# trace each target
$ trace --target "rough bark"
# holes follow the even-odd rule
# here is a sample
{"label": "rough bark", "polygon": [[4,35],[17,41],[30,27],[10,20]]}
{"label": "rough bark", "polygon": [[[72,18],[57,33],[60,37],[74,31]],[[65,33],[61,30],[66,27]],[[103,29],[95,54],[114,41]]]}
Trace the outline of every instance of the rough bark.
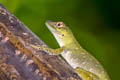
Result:
{"label": "rough bark", "polygon": [[0,80],[82,80],[67,63],[64,62],[59,56],[49,55],[49,53],[47,53],[41,50],[36,50],[29,46],[29,44],[45,46],[47,47],[48,46],[44,43],[34,34],[22,23],[12,14],[0,4]]}

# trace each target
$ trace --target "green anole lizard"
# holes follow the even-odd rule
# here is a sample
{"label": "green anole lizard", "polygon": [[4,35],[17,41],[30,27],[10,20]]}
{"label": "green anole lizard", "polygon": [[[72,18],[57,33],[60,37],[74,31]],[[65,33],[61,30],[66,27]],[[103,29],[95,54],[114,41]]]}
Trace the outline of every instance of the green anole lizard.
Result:
{"label": "green anole lizard", "polygon": [[106,72],[100,63],[89,53],[84,49],[79,44],[72,33],[70,29],[62,22],[58,22],[46,21],[46,25],[48,28],[52,33],[56,39],[58,43],[60,46],[61,47],[57,49],[53,49],[44,47],[37,45],[31,45],[33,48],[43,50],[53,54],[57,55],[61,54],[68,63],[73,67],[80,77],[82,77],[83,80],[110,80],[110,79],[107,74]]}

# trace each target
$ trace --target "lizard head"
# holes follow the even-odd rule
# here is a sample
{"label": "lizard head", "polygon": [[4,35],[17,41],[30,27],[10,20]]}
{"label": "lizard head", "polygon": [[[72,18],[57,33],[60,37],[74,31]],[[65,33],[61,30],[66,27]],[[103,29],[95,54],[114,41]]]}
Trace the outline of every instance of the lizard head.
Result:
{"label": "lizard head", "polygon": [[72,33],[68,27],[62,22],[58,22],[46,21],[46,25],[48,28],[52,33],[56,39],[60,46],[63,46],[70,43],[71,41],[72,36],[71,38]]}

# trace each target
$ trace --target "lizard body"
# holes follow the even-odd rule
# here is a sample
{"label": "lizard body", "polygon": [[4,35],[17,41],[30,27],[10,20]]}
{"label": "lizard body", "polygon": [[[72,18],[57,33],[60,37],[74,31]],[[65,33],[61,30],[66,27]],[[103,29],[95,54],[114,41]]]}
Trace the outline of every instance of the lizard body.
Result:
{"label": "lizard body", "polygon": [[54,36],[60,46],[60,48],[54,50],[54,49],[42,47],[41,46],[31,45],[35,48],[41,49],[49,52],[50,53],[61,54],[64,58],[76,71],[79,75],[80,76],[84,79],[82,80],[110,80],[106,72],[99,62],[89,53],[84,49],[79,44],[72,33],[70,29],[62,22],[57,22],[47,21],[46,24],[48,28]]}

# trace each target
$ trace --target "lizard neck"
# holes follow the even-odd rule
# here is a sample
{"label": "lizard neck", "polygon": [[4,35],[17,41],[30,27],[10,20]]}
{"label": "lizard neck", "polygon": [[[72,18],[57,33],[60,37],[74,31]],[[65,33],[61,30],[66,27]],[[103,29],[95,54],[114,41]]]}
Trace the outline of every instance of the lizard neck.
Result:
{"label": "lizard neck", "polygon": [[62,46],[70,48],[71,47],[73,48],[71,49],[78,47],[79,45],[77,41],[73,35],[73,34],[66,35],[63,37],[59,36],[55,34],[54,35],[54,36],[58,43],[60,47],[64,47]]}

